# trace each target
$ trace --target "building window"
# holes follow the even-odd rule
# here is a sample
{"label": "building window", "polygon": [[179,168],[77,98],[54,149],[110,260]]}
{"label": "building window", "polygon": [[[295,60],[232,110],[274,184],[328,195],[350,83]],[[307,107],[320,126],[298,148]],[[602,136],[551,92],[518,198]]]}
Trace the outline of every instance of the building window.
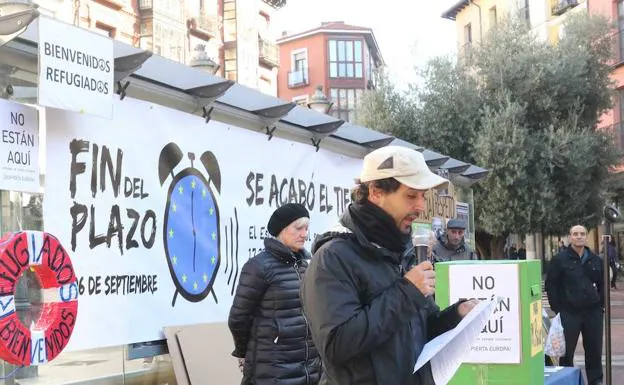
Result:
{"label": "building window", "polygon": [[237,40],[236,11],[236,4],[235,0],[225,0],[223,4],[224,9],[223,16],[223,24],[224,42],[231,42]]}
{"label": "building window", "polygon": [[335,117],[346,121],[353,122],[356,120],[356,107],[358,102],[361,98],[363,90],[361,89],[342,89],[332,88],[330,91],[330,98],[333,103],[331,115]]}
{"label": "building window", "polygon": [[496,25],[497,23],[497,11],[496,6],[494,6],[489,9],[489,26],[492,27]]}
{"label": "building window", "polygon": [[614,138],[616,142],[620,149],[624,149],[624,93],[624,89],[618,89],[619,107],[619,121],[614,124],[613,128],[613,132]]}
{"label": "building window", "polygon": [[292,63],[292,67],[293,71],[307,70],[308,65],[307,62],[307,50],[303,50],[297,51],[293,51],[291,55]]}
{"label": "building window", "polygon": [[237,63],[236,48],[229,48],[224,50],[225,68],[224,67],[225,75],[226,79],[234,81],[237,81]]}
{"label": "building window", "polygon": [[169,27],[166,23],[154,22],[153,48],[153,52],[166,58],[179,62],[184,62],[184,55],[183,51],[185,46],[185,35],[184,31]]}
{"label": "building window", "polygon": [[304,86],[309,84],[308,77],[308,66],[307,49],[299,49],[291,52],[291,70],[288,74],[288,86],[291,88]]}
{"label": "building window", "polygon": [[358,40],[329,40],[328,44],[330,69],[330,77],[335,78],[363,78],[363,63],[362,41]]}
{"label": "building window", "polygon": [[469,23],[464,26],[464,44],[468,44],[472,43],[472,31],[471,24]]}
{"label": "building window", "polygon": [[619,62],[624,61],[624,1],[620,0],[617,4],[618,16],[618,28],[619,32],[618,36],[619,44]]}

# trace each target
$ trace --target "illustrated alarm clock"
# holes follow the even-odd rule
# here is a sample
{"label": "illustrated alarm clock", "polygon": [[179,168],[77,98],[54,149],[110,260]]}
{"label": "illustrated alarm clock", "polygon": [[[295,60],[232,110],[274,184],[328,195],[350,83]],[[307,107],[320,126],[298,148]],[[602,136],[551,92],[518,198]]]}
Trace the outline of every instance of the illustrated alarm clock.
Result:
{"label": "illustrated alarm clock", "polygon": [[171,174],[172,179],[168,189],[163,225],[163,243],[170,274],[176,288],[172,301],[172,307],[175,305],[178,293],[187,300],[193,302],[201,302],[211,291],[216,303],[218,299],[212,289],[220,264],[220,240],[219,211],[217,201],[211,185],[220,193],[221,177],[219,165],[213,153],[208,150],[201,155],[200,160],[209,178],[194,166],[195,156],[192,152],[187,154],[191,165],[177,172],[174,170],[183,159],[183,155],[179,147],[174,143],[169,143],[161,150],[158,169],[161,187]]}

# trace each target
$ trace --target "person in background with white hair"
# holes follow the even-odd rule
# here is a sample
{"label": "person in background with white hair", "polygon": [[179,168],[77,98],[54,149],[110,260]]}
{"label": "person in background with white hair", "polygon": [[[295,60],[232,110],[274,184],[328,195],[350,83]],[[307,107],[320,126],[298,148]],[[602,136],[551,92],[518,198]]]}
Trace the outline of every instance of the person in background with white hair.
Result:
{"label": "person in background with white hair", "polygon": [[257,385],[283,384],[294,385],[316,385],[320,379],[321,369],[321,361],[310,334],[307,320],[303,313],[300,298],[300,284],[308,265],[309,253],[303,248],[308,235],[309,213],[305,207],[296,203],[289,203],[275,210],[267,225],[268,232],[273,236],[264,240],[265,250],[249,260],[242,268],[240,279],[230,312],[228,324],[234,340],[235,348],[232,355],[238,358],[243,374],[242,385],[252,384]]}

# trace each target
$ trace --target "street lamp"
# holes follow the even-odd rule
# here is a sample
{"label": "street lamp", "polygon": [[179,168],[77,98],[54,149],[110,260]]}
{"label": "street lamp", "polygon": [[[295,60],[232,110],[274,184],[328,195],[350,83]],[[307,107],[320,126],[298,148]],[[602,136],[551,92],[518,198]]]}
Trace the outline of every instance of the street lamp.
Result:
{"label": "street lamp", "polygon": [[327,114],[330,110],[333,104],[325,95],[323,92],[323,85],[318,85],[315,92],[311,97],[310,102],[307,104],[308,108],[324,114]]}
{"label": "street lamp", "polygon": [[25,31],[29,24],[31,24],[39,15],[38,6],[37,4],[33,4],[31,0],[0,0],[0,46],[5,44],[10,41],[15,37]]}
{"label": "street lamp", "polygon": [[218,63],[217,63],[209,57],[205,49],[205,44],[197,44],[194,50],[196,52],[195,56],[191,61],[190,66],[195,68],[204,69],[214,75],[218,71],[220,67]]}
{"label": "street lamp", "polygon": [[605,299],[604,307],[605,309],[604,319],[605,333],[605,363],[606,375],[605,377],[607,385],[612,385],[612,357],[611,334],[611,311],[610,307],[611,303],[610,296],[610,279],[609,275],[610,265],[608,250],[608,244],[612,236],[613,228],[613,224],[619,220],[621,215],[618,209],[611,205],[608,205],[604,207],[603,213],[605,221],[605,231],[603,237],[603,287]]}

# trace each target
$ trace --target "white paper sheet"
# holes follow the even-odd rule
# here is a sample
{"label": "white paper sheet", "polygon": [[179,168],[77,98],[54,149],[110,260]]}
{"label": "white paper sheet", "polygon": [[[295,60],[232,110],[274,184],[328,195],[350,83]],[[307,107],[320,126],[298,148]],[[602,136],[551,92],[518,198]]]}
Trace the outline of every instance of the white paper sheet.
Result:
{"label": "white paper sheet", "polygon": [[471,312],[466,315],[456,327],[437,337],[426,344],[417,361],[414,368],[414,373],[430,360],[433,377],[436,385],[444,385],[448,383],[464,360],[468,355],[472,346],[483,328],[492,314],[496,309],[501,298],[497,298],[486,301],[481,301]]}

